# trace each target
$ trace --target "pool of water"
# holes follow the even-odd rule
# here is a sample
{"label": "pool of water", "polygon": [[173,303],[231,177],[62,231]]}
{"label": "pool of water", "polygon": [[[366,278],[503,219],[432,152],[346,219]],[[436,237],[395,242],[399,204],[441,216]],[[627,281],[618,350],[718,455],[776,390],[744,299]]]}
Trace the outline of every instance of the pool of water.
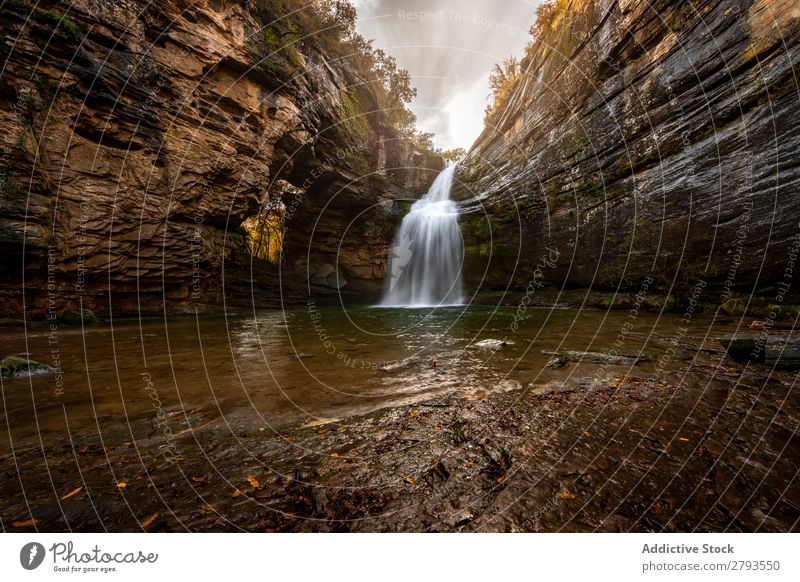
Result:
{"label": "pool of water", "polygon": [[[113,429],[115,439],[137,438],[132,425],[150,426],[156,418],[171,419],[174,432],[223,418],[232,430],[264,430],[351,416],[390,406],[411,403],[446,393],[475,398],[492,391],[512,389],[543,381],[556,372],[545,367],[547,350],[605,351],[612,348],[628,318],[627,312],[613,312],[530,309],[521,314],[516,308],[452,307],[433,309],[364,308],[313,308],[267,311],[248,317],[220,318],[180,318],[131,321],[87,327],[33,328],[0,332],[0,355],[24,354],[43,363],[59,365],[63,374],[2,381],[3,423],[0,442],[15,447]],[[660,355],[664,351],[651,341],[654,337],[667,337],[678,324],[678,317],[639,314],[619,353]],[[710,322],[697,318],[681,341],[702,340]],[[474,348],[476,342],[488,338],[506,340],[509,344],[501,351]],[[653,361],[636,367],[639,374],[655,370]]]}

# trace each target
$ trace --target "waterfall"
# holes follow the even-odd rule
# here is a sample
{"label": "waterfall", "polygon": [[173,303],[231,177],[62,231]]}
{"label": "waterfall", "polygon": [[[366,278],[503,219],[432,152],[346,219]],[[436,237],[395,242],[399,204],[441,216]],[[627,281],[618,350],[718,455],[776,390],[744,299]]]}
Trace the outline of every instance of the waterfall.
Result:
{"label": "waterfall", "polygon": [[426,195],[415,203],[403,220],[394,242],[392,255],[389,262],[389,280],[381,305],[419,307],[461,304],[462,300],[461,266],[463,255],[462,239],[458,223],[458,207],[449,197],[456,168],[456,163],[451,163],[437,176]]}

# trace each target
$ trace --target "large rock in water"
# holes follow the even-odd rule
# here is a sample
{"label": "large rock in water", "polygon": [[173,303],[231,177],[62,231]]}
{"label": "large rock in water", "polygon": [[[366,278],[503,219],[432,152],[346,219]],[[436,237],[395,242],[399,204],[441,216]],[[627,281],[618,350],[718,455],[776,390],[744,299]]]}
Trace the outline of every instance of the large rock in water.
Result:
{"label": "large rock in water", "polygon": [[729,280],[734,288],[759,289],[781,279],[795,237],[800,209],[800,163],[800,89],[796,80],[800,59],[800,11],[797,0],[711,0],[704,2],[665,0],[567,0],[559,3],[553,27],[544,30],[530,57],[521,62],[524,73],[463,162],[455,195],[462,200],[466,283],[489,290],[526,289],[541,258],[559,254],[554,268],[543,268],[538,284],[613,287],[654,274],[663,283],[706,280],[710,289]]}
{"label": "large rock in water", "polygon": [[765,351],[765,363],[770,366],[795,369],[800,367],[800,337],[794,336],[771,336],[766,340]]}
{"label": "large rock in water", "polygon": [[728,355],[734,360],[740,362],[762,362],[769,366],[784,368],[800,368],[800,336],[789,334],[734,334],[723,336],[717,340],[726,348]]}
{"label": "large rock in water", "polygon": [[38,375],[51,373],[55,370],[49,366],[40,363],[36,361],[14,356],[10,356],[0,360],[0,375],[4,378],[18,378]]}
{"label": "large rock in water", "polygon": [[[752,334],[730,334],[718,338],[719,343],[725,348],[729,357],[735,361],[740,362],[746,362],[751,361],[764,362],[764,351],[763,346],[764,336]],[[760,346],[759,350],[756,346]]]}

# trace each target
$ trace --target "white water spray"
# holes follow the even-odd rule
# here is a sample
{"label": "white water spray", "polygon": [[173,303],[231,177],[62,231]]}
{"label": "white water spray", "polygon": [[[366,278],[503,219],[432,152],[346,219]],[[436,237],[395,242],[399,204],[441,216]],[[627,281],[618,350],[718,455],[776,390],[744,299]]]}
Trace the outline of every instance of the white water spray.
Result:
{"label": "white water spray", "polygon": [[426,195],[415,203],[404,218],[395,240],[389,266],[389,283],[382,302],[383,306],[423,307],[462,304],[462,292],[461,269],[463,246],[458,221],[458,207],[449,197],[456,167],[454,163],[447,166],[436,178]]}

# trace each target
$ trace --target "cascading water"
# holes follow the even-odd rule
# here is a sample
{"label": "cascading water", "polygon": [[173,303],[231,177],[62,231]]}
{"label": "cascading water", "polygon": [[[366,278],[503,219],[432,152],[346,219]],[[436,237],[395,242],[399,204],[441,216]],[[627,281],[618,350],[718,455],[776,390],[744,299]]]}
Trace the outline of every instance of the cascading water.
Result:
{"label": "cascading water", "polygon": [[447,166],[436,178],[426,195],[415,203],[404,218],[395,240],[389,266],[389,280],[382,306],[393,306],[423,307],[460,304],[462,300],[461,268],[463,247],[458,221],[458,207],[449,197],[457,164],[453,163]]}

